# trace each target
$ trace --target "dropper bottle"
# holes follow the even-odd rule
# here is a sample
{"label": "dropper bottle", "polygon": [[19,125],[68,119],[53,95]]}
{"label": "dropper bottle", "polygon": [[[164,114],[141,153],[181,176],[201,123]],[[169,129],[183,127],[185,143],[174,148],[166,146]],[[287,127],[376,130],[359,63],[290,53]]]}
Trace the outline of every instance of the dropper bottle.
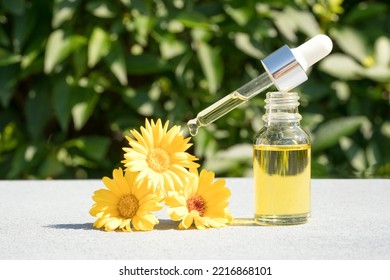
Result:
{"label": "dropper bottle", "polygon": [[277,88],[279,92],[287,92],[304,82],[308,79],[306,72],[310,67],[330,53],[332,49],[332,41],[328,36],[320,34],[312,38],[298,47],[291,49],[286,45],[280,48],[265,58],[261,61],[264,68],[265,72],[208,107],[197,114],[196,118],[190,120],[187,124],[191,135],[195,136],[198,132],[199,127],[208,125],[240,105],[264,91],[273,85]]}

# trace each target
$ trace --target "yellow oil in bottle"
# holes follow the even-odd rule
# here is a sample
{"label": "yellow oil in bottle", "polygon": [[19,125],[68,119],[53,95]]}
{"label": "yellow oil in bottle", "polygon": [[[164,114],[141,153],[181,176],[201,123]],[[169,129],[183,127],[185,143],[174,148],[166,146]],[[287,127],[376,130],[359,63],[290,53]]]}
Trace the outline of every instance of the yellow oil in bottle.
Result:
{"label": "yellow oil in bottle", "polygon": [[310,185],[310,157],[311,148],[309,144],[285,146],[259,145],[254,145],[254,160],[253,164],[254,168],[255,192],[255,219],[256,223],[264,225],[280,225],[299,224],[307,222],[311,210]]}

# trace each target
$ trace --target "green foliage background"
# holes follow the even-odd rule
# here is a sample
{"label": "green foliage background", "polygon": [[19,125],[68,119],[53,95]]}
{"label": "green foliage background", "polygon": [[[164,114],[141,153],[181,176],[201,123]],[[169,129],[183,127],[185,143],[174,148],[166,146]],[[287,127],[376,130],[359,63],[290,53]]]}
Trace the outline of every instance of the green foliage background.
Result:
{"label": "green foliage background", "polygon": [[[145,117],[166,120],[181,126],[187,136],[186,122],[209,105],[263,72],[259,60],[285,44],[295,47],[318,33],[328,34],[334,42],[334,51],[311,70],[308,81],[297,89],[301,97],[300,111],[303,116],[302,124],[311,135],[313,142],[312,177],[390,177],[390,113],[389,106],[390,84],[390,4],[386,1],[298,0],[294,1],[190,0],[0,0],[0,179],[53,178],[100,178],[109,174],[122,160],[122,147],[127,145],[124,136],[130,130],[144,124]],[[251,176],[252,164],[252,138],[262,125],[264,96],[259,96],[200,131],[192,140],[194,145],[192,150],[205,168],[215,171],[218,176]]]}

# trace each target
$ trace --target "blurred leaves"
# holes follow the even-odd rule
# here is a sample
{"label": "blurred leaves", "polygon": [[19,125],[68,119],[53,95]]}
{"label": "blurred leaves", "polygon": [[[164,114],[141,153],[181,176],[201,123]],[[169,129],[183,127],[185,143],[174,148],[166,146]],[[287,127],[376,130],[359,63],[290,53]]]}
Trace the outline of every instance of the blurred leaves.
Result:
{"label": "blurred leaves", "polygon": [[[313,138],[312,173],[314,177],[390,177],[390,102],[390,4],[379,1],[325,1],[321,0],[277,1],[223,1],[99,0],[0,0],[0,158],[1,178],[100,178],[110,173],[122,158],[122,147],[127,145],[123,135],[129,130],[143,125],[145,117],[162,118],[181,125],[187,135],[185,123],[203,109],[264,72],[259,60],[285,44],[294,48],[318,33],[328,34],[333,39],[334,47],[333,53],[310,70],[309,80],[297,89],[301,97],[300,111],[303,116],[302,124]],[[216,171],[218,176],[252,176],[252,137],[263,124],[260,117],[264,112],[264,96],[259,96],[200,131],[193,141],[192,149],[204,167]]]}
{"label": "blurred leaves", "polygon": [[339,139],[340,139],[344,136],[348,136],[354,133],[362,124],[365,119],[364,117],[356,116],[358,117],[347,117],[329,120],[319,125],[316,131],[314,140],[313,145],[313,153],[315,153],[325,149],[333,146],[338,143]]}
{"label": "blurred leaves", "polygon": [[127,72],[130,74],[142,75],[145,74],[153,74],[163,72],[167,69],[167,66],[165,61],[156,56],[148,54],[142,54],[138,55],[128,55],[127,58]]}
{"label": "blurred leaves", "polygon": [[48,39],[46,48],[45,57],[44,72],[49,75],[53,70],[55,66],[56,66],[70,55],[74,51],[78,49],[81,45],[86,43],[85,38],[75,35],[66,35],[64,31],[60,29],[53,32]]}
{"label": "blurred leaves", "polygon": [[20,15],[24,12],[25,2],[24,0],[15,0],[13,1],[1,0],[2,6],[4,6],[5,10],[6,10],[15,15]]}
{"label": "blurred leaves", "polygon": [[[322,61],[320,68],[324,71],[331,75],[340,79],[349,80],[357,80],[361,79],[361,75],[364,69],[361,65],[349,56],[342,54],[330,54],[327,58]],[[349,71],[344,71],[346,67]]]}
{"label": "blurred leaves", "polygon": [[215,48],[210,47],[207,43],[201,41],[198,42],[197,51],[198,56],[202,69],[207,81],[210,93],[215,93],[219,87],[222,79],[222,71],[223,67],[221,58],[219,56],[219,51]]}
{"label": "blurred leaves", "polygon": [[109,52],[111,45],[110,36],[106,31],[99,27],[95,27],[92,32],[90,39],[88,43],[88,67],[92,68],[93,67],[99,62],[101,58],[106,56]]}

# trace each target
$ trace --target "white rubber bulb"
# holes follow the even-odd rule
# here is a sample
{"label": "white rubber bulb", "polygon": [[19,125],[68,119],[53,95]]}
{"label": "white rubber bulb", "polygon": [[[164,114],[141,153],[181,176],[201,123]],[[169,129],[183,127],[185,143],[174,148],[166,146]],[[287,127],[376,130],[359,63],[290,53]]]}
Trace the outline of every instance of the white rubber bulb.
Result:
{"label": "white rubber bulb", "polygon": [[307,69],[326,56],[331,52],[333,45],[331,39],[325,35],[321,34],[314,37],[301,45],[297,48],[291,49],[296,59],[305,72]]}

